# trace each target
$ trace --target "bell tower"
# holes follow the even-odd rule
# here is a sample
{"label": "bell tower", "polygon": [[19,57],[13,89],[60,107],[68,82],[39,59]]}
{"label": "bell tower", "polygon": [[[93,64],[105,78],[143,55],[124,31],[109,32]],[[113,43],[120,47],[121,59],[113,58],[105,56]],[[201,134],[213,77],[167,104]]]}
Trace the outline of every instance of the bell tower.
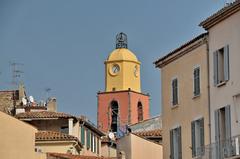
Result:
{"label": "bell tower", "polygon": [[149,118],[149,95],[141,93],[140,67],[140,62],[137,58],[135,54],[128,49],[127,36],[126,34],[122,32],[116,35],[116,48],[109,55],[105,62],[105,92],[98,92],[98,128],[105,132],[117,132],[127,126],[125,125],[133,124],[138,122]]}

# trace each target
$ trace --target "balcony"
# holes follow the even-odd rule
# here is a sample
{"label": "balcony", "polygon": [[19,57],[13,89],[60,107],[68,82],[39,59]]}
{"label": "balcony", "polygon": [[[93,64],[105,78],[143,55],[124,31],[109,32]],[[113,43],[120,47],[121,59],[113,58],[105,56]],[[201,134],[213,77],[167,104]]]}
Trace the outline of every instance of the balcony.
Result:
{"label": "balcony", "polygon": [[201,159],[240,159],[240,135],[237,136],[233,137],[227,140],[220,141],[209,145],[205,146],[204,153],[204,155],[198,158]]}

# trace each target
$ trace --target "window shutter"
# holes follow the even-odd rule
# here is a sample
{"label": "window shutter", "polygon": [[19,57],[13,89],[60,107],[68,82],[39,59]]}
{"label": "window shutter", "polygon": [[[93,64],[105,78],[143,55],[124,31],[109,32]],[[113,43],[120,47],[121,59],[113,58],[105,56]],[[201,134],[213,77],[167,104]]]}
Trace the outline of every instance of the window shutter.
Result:
{"label": "window shutter", "polygon": [[180,127],[176,130],[178,130],[178,134],[177,132],[178,138],[178,159],[182,159],[182,148],[181,135],[181,127]]}
{"label": "window shutter", "polygon": [[214,114],[215,120],[215,141],[218,142],[219,142],[220,138],[219,125],[219,110],[215,110]]}
{"label": "window shutter", "polygon": [[204,118],[203,118],[201,119],[200,120],[200,146],[201,146],[200,148],[201,152],[200,150],[202,156],[204,153]]}
{"label": "window shutter", "polygon": [[87,149],[91,148],[90,147],[90,132],[91,131],[87,130]]}
{"label": "window shutter", "polygon": [[85,130],[83,126],[81,126],[81,142],[84,146],[85,142]]}
{"label": "window shutter", "polygon": [[97,154],[99,154],[99,138],[97,138]]}
{"label": "window shutter", "polygon": [[229,45],[226,45],[224,48],[224,80],[227,81],[229,80]]}
{"label": "window shutter", "polygon": [[226,138],[227,140],[231,138],[231,112],[230,105],[229,105],[225,107],[225,118],[226,122],[225,120],[226,126]]}
{"label": "window shutter", "polygon": [[191,127],[192,133],[191,131],[192,139],[192,157],[195,157],[196,155],[196,151],[195,138],[195,121],[192,121],[191,123]]}
{"label": "window shutter", "polygon": [[213,62],[214,76],[214,85],[215,87],[218,83],[218,51],[215,51],[213,54]]}
{"label": "window shutter", "polygon": [[174,159],[174,155],[173,144],[173,130],[170,130],[170,159]]}
{"label": "window shutter", "polygon": [[176,79],[175,78],[172,82],[172,97],[173,103],[172,101],[173,105],[179,104],[178,103],[178,80]]}

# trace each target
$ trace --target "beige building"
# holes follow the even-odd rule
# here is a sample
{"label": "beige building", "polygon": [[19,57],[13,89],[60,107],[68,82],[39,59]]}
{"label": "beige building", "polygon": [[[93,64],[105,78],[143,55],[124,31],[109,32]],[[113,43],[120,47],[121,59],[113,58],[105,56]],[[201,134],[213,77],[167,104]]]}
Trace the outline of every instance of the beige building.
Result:
{"label": "beige building", "polygon": [[125,158],[128,159],[163,159],[162,145],[156,143],[145,139],[140,136],[130,133],[119,139],[117,146],[117,149],[118,155],[125,155]]}
{"label": "beige building", "polygon": [[30,125],[18,120],[15,118],[4,113],[0,111],[0,123],[1,127],[0,132],[0,155],[2,159],[44,159],[47,157],[43,154],[39,153],[35,153],[35,134],[38,130],[36,128]]}
{"label": "beige building", "polygon": [[209,97],[208,88],[208,46],[207,42],[208,38],[208,34],[204,33],[186,43],[155,62],[155,66],[161,69],[162,103],[162,118],[163,158],[166,159],[187,159],[199,157],[204,155],[204,146],[209,144],[209,115],[208,111],[209,105],[208,95]]}
{"label": "beige building", "polygon": [[82,144],[80,142],[77,137],[59,132],[49,131],[40,131],[36,133],[35,140],[35,148],[37,152],[47,153],[48,152],[63,153],[67,153],[77,155],[79,155],[82,148]]}
{"label": "beige building", "polygon": [[211,125],[211,145],[207,146],[205,151],[215,159],[230,158],[240,158],[240,71],[239,73],[240,65],[239,58],[240,60],[240,0],[237,0],[232,3],[227,4],[226,6],[199,24],[209,32],[209,72],[211,108],[210,107]]}

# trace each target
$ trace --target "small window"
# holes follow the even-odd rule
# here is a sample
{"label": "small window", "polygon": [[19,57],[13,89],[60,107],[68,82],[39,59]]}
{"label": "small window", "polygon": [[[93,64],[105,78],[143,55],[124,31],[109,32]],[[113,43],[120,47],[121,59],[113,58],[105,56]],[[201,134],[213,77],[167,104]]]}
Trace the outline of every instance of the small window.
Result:
{"label": "small window", "polygon": [[177,105],[178,103],[178,79],[176,78],[172,80],[172,105]]}
{"label": "small window", "polygon": [[192,134],[192,157],[201,156],[205,155],[204,154],[204,119],[202,118],[194,121],[193,120],[191,124]]}
{"label": "small window", "polygon": [[137,106],[138,114],[138,122],[142,121],[143,119],[143,107],[141,102],[139,101]]}
{"label": "small window", "polygon": [[214,84],[215,86],[219,86],[229,80],[229,47],[228,45],[214,52],[214,59],[213,57],[214,63]]}
{"label": "small window", "polygon": [[200,95],[200,67],[198,67],[194,69],[194,82],[193,80],[194,86],[194,96],[196,96]]}
{"label": "small window", "polygon": [[181,159],[182,157],[182,150],[181,135],[181,127],[180,127],[170,130],[170,151],[171,155],[170,158],[173,159]]}
{"label": "small window", "polygon": [[117,132],[118,126],[118,112],[119,114],[118,110],[119,112],[118,107],[118,102],[116,101],[112,101],[111,104],[111,128],[112,132]]}

